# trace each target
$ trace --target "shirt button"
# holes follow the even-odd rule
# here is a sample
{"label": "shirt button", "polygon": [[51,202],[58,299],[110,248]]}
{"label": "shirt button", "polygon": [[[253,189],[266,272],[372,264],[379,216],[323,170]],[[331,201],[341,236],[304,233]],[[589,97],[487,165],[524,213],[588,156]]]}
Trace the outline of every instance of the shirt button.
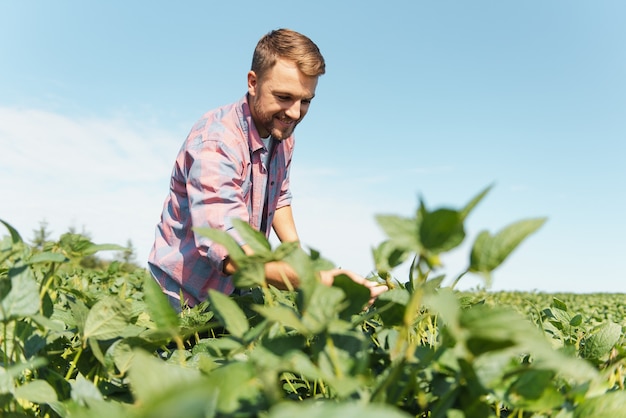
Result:
{"label": "shirt button", "polygon": [[271,181],[270,184],[271,185],[273,186],[275,183],[274,181]]}

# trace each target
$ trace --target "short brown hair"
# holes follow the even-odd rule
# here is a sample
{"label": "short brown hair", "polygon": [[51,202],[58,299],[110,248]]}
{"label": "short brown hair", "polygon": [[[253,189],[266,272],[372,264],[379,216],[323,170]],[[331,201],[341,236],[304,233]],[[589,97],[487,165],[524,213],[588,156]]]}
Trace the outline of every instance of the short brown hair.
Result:
{"label": "short brown hair", "polygon": [[254,52],[251,69],[260,77],[267,71],[274,66],[278,58],[288,59],[294,61],[301,72],[307,76],[314,77],[319,76],[325,73],[325,61],[317,45],[306,36],[289,29],[278,29],[270,32],[263,36],[258,42]]}

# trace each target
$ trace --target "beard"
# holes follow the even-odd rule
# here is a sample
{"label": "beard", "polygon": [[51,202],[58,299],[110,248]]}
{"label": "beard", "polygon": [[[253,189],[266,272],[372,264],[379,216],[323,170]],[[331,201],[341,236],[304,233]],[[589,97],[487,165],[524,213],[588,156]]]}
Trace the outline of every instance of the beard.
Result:
{"label": "beard", "polygon": [[[294,120],[286,116],[283,112],[272,114],[264,112],[257,100],[253,103],[254,113],[257,117],[256,123],[258,124],[257,129],[258,131],[260,126],[264,131],[268,132],[274,139],[281,141],[292,135],[296,126],[300,120]],[[289,124],[284,125],[281,121],[284,121]]]}

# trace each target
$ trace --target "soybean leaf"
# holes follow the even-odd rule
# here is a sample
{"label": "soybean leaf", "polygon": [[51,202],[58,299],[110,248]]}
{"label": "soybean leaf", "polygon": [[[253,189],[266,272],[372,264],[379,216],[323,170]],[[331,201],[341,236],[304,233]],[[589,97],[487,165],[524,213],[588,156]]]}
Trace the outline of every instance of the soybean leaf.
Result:
{"label": "soybean leaf", "polygon": [[377,222],[395,246],[404,249],[420,253],[421,247],[418,237],[418,226],[416,220],[411,218],[407,218],[391,215],[377,215],[376,218]]}
{"label": "soybean leaf", "polygon": [[347,418],[377,418],[381,417],[390,418],[408,418],[413,416],[391,405],[372,403],[358,403],[347,402],[343,403],[323,402],[310,402],[288,403],[279,403],[271,409],[268,418],[291,418],[295,417],[318,418],[336,417]]}
{"label": "soybean leaf", "polygon": [[242,416],[258,416],[260,411],[254,409],[263,405],[260,397],[263,388],[261,379],[259,379],[255,365],[250,362],[234,362],[216,369],[209,374],[211,382],[211,388],[215,388],[219,389],[218,406],[218,410],[224,414],[219,416],[237,416],[236,412],[240,411]]}
{"label": "soybean leaf", "polygon": [[265,275],[264,262],[258,259],[256,254],[255,254],[246,258],[246,262],[240,262],[237,269],[232,277],[233,283],[237,288],[249,288],[262,285],[265,281]]}
{"label": "soybean leaf", "polygon": [[179,329],[179,318],[173,308],[168,301],[166,296],[157,283],[152,277],[146,276],[143,286],[145,303],[150,316],[157,326],[158,330],[167,330],[171,331]]}
{"label": "soybean leaf", "polygon": [[622,333],[622,327],[616,323],[610,322],[606,322],[601,325],[592,333],[588,336],[584,338],[580,351],[581,357],[594,360],[600,360],[603,356],[607,355],[618,342]]}
{"label": "soybean leaf", "polygon": [[464,221],[471,212],[477,205],[486,195],[491,189],[494,185],[490,185],[473,198],[468,203],[460,212],[461,219]]}
{"label": "soybean leaf", "polygon": [[9,269],[8,276],[11,284],[11,288],[1,301],[0,308],[0,320],[5,320],[16,317],[27,316],[33,315],[39,312],[40,303],[39,294],[39,288],[32,271],[27,265]]}
{"label": "soybean leaf", "polygon": [[344,292],[346,301],[348,302],[346,307],[341,312],[343,319],[348,320],[352,315],[357,314],[362,311],[364,307],[370,298],[370,292],[368,288],[355,282],[346,275],[344,274],[340,274],[334,277],[333,286],[339,288]]}
{"label": "soybean leaf", "polygon": [[270,254],[271,247],[265,235],[259,231],[254,229],[246,222],[240,219],[233,219],[232,221],[233,225],[244,241],[251,247],[255,254],[266,256]]}
{"label": "soybean leaf", "polygon": [[249,328],[249,323],[244,313],[234,301],[229,297],[218,291],[210,289],[208,295],[212,309],[215,313],[216,316],[228,331],[234,336],[238,338],[242,338]]}
{"label": "soybean leaf", "polygon": [[509,388],[507,395],[507,400],[515,407],[537,412],[557,408],[563,404],[564,400],[563,396],[554,385],[554,372],[547,370],[524,370],[521,374]]}
{"label": "soybean leaf", "polygon": [[626,405],[626,393],[622,390],[615,390],[617,391],[608,392],[602,395],[582,400],[574,410],[574,418],[587,418],[591,417],[596,418],[614,418],[623,416],[624,412],[624,405]]}
{"label": "soybean leaf", "polygon": [[295,330],[304,335],[309,335],[309,331],[302,322],[294,310],[284,306],[276,305],[278,306],[254,305],[251,307],[269,321],[278,323],[284,326]]}
{"label": "soybean leaf", "polygon": [[16,388],[14,394],[17,399],[26,400],[30,402],[42,404],[54,402],[58,400],[56,392],[49,383],[43,380],[37,379]]}
{"label": "soybean leaf", "polygon": [[236,263],[241,263],[246,257],[246,255],[241,247],[231,235],[224,231],[217,229],[205,227],[194,227],[193,230],[200,235],[208,238],[224,247],[227,251],[231,259]]}
{"label": "soybean leaf", "polygon": [[96,253],[100,251],[122,251],[127,250],[127,248],[116,244],[96,244],[90,243],[83,249],[82,254],[85,255],[91,255]]}
{"label": "soybean leaf", "polygon": [[17,244],[23,242],[23,241],[20,235],[16,229],[14,228],[8,223],[0,219],[0,223],[4,224],[4,225],[8,230],[10,234],[12,243]]}
{"label": "soybean leaf", "polygon": [[46,263],[50,262],[55,263],[60,263],[68,261],[68,258],[64,255],[59,253],[47,252],[44,252],[35,254],[29,258],[27,264],[31,265],[39,263]]}
{"label": "soybean leaf", "polygon": [[419,229],[419,236],[422,246],[426,249],[436,254],[441,252],[448,251],[460,245],[465,237],[465,232],[463,226],[463,220],[459,212],[449,209],[439,209],[435,211],[426,213]]}
{"label": "soybean leaf", "polygon": [[134,394],[137,401],[144,405],[148,405],[157,400],[170,389],[175,389],[179,390],[185,384],[198,382],[201,377],[200,371],[196,369],[185,367],[181,367],[171,363],[167,363],[149,354],[143,350],[137,349],[134,352],[134,358],[130,368],[128,377]]}
{"label": "soybean leaf", "polygon": [[538,218],[519,221],[506,227],[493,236],[489,232],[485,231],[481,232],[477,237],[471,250],[469,271],[483,274],[487,276],[502,263],[523,240],[543,225],[546,220],[545,218]]}
{"label": "soybean leaf", "polygon": [[90,309],[85,321],[84,332],[83,336],[85,340],[92,338],[98,340],[106,340],[121,336],[127,324],[130,313],[130,307],[119,299],[112,297],[106,297],[98,302]]}
{"label": "soybean leaf", "polygon": [[372,250],[376,270],[381,273],[387,273],[404,262],[411,253],[403,248],[396,247],[391,240],[384,241],[377,247]]}

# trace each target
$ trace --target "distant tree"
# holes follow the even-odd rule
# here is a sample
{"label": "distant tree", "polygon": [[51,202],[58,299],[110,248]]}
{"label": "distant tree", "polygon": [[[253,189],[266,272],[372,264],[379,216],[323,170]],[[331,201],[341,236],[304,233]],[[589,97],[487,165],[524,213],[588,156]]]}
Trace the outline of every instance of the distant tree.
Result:
{"label": "distant tree", "polygon": [[128,239],[126,244],[126,248],[125,250],[120,252],[118,256],[118,260],[126,264],[135,264],[136,254],[136,250],[134,247],[131,239]]}
{"label": "distant tree", "polygon": [[48,229],[48,223],[45,219],[39,222],[39,228],[33,231],[32,246],[42,251],[47,241],[49,241],[51,233]]}

